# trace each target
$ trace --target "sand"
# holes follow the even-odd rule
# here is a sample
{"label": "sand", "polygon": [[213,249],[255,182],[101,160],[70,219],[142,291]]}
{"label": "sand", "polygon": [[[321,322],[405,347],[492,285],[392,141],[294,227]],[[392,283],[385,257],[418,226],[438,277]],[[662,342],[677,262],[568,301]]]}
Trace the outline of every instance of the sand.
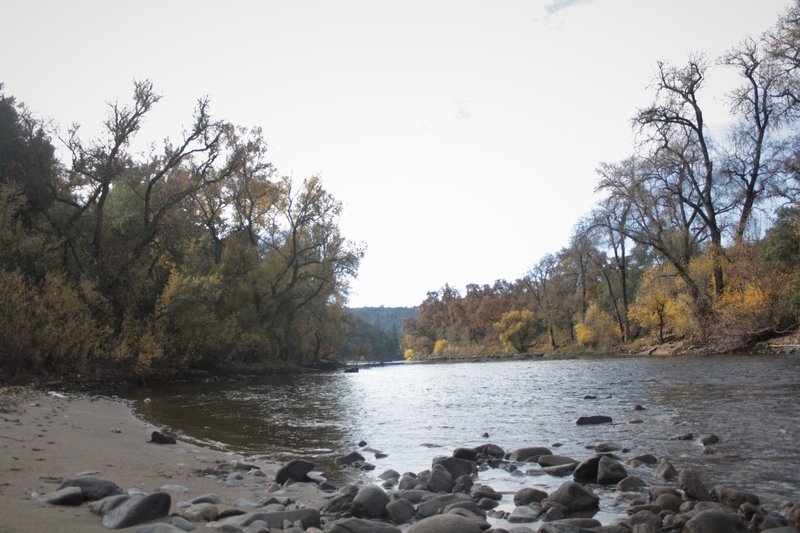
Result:
{"label": "sand", "polygon": [[[258,499],[277,488],[269,486],[279,465],[256,461],[266,477],[247,477],[241,487],[224,487],[216,480],[205,477],[209,469],[244,458],[234,454],[203,448],[181,441],[174,445],[159,445],[147,442],[155,428],[136,418],[127,404],[112,399],[83,397],[68,394],[63,399],[28,389],[0,388],[0,533],[43,532],[108,532],[97,515],[92,514],[84,505],[76,507],[57,506],[41,502],[37,496],[55,490],[62,479],[86,472],[113,481],[125,490],[138,489],[150,492],[167,485],[183,485],[189,493],[172,492],[172,514],[180,511],[176,504],[207,493],[219,493],[227,504],[239,498]],[[296,488],[294,493],[287,493],[291,488],[269,493],[291,497],[296,501],[319,504],[320,493]],[[213,531],[198,523],[197,531]],[[140,525],[115,531],[135,531]]]}

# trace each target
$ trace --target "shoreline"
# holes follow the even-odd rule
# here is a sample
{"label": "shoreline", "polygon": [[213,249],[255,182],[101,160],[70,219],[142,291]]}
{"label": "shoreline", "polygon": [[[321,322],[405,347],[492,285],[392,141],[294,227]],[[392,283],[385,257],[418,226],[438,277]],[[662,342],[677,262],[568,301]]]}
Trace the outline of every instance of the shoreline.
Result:
{"label": "shoreline", "polygon": [[[179,440],[175,445],[160,445],[148,442],[154,427],[136,417],[129,405],[118,399],[71,395],[59,399],[31,388],[0,388],[0,479],[0,533],[25,533],[36,531],[108,532],[100,517],[90,512],[85,505],[75,507],[47,504],[36,497],[54,491],[63,479],[91,472],[96,476],[113,481],[124,490],[154,492],[167,485],[186,487],[189,491],[169,490],[172,502],[170,514],[181,512],[178,502],[211,493],[219,494],[228,505],[240,498],[257,499],[266,496],[279,464],[257,461],[255,465],[263,472],[263,477],[247,477],[241,485],[222,486],[216,477],[206,477],[207,472],[222,470],[244,459],[242,455],[205,448]],[[280,489],[269,494],[317,504],[321,494],[317,491]],[[136,531],[141,524],[117,531]]]}

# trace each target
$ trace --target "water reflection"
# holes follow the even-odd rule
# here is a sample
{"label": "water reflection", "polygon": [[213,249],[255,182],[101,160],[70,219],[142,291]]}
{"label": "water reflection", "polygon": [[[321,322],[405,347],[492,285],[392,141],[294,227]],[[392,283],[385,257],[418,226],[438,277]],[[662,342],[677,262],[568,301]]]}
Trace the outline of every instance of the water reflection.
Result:
{"label": "water reflection", "polygon": [[[800,492],[800,448],[800,357],[738,357],[540,361],[435,365],[405,365],[370,369],[354,374],[322,374],[278,377],[238,383],[192,385],[135,392],[136,398],[152,397],[152,403],[137,403],[142,417],[200,440],[220,442],[238,451],[267,454],[278,460],[298,456],[309,457],[334,480],[342,479],[332,462],[335,456],[354,450],[361,439],[389,455],[379,460],[365,454],[381,470],[418,471],[429,468],[434,455],[450,454],[453,448],[494,442],[509,450],[526,446],[551,446],[557,453],[581,459],[592,454],[585,448],[604,441],[614,441],[631,450],[630,454],[648,453],[670,457],[677,466],[696,465],[703,469],[710,481],[730,483],[759,493],[769,499],[789,498]],[[513,478],[500,469],[481,473],[481,480],[509,493],[523,486],[538,486],[550,491],[564,480],[547,476]],[[722,439],[709,456],[693,442],[670,440],[674,435],[715,433]],[[615,423],[601,426],[576,426],[577,417],[595,414],[611,415]],[[648,479],[649,469],[634,472]],[[606,495],[611,505],[623,506]],[[646,410],[634,410],[638,403]]]}

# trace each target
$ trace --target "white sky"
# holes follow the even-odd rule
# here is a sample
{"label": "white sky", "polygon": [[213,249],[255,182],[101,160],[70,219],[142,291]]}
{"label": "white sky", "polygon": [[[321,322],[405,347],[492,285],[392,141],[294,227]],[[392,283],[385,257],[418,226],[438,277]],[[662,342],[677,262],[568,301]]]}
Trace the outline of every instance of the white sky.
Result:
{"label": "white sky", "polygon": [[[351,292],[351,306],[415,306],[446,282],[462,291],[466,284],[520,278],[540,257],[566,246],[574,223],[593,206],[597,164],[627,157],[634,147],[630,117],[653,98],[649,86],[658,60],[681,64],[691,52],[703,50],[713,58],[748,35],[756,35],[771,26],[792,0],[444,0],[126,1],[0,0],[4,22],[0,38],[0,78],[5,90],[43,117],[54,119],[63,129],[78,121],[86,135],[96,134],[110,101],[129,102],[133,79],[150,79],[163,97],[140,135],[150,141],[179,137],[198,97],[210,96],[214,116],[242,125],[262,127],[278,171],[299,180],[316,174],[345,207],[341,226],[347,238],[367,244],[367,253]],[[720,126],[724,120],[724,93],[735,79],[723,70],[714,69],[707,87],[707,115]]]}

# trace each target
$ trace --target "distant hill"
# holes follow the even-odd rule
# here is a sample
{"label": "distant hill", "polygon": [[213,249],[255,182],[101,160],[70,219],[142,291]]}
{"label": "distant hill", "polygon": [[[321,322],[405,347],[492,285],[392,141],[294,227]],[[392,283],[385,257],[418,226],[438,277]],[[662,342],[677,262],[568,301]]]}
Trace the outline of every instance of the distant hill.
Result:
{"label": "distant hill", "polygon": [[375,326],[380,329],[389,332],[396,331],[402,333],[403,327],[403,320],[410,317],[418,317],[419,311],[417,307],[370,307],[348,308],[347,310],[354,315],[364,321]]}
{"label": "distant hill", "polygon": [[402,359],[401,343],[404,319],[418,316],[418,308],[360,307],[362,308],[348,308],[349,318],[349,326],[346,340],[339,353],[340,357],[349,360],[370,360],[381,361]]}

